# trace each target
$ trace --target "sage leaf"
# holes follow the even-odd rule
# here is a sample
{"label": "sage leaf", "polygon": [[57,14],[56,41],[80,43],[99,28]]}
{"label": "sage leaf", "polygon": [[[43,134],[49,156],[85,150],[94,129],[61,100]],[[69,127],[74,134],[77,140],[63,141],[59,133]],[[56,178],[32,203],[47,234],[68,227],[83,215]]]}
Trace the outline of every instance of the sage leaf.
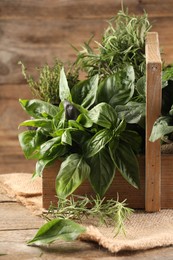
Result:
{"label": "sage leaf", "polygon": [[149,139],[152,143],[153,142],[157,140],[163,136],[164,136],[172,132],[173,132],[173,118],[170,116],[161,116],[163,117],[159,117],[155,122],[153,126],[151,134]]}
{"label": "sage leaf", "polygon": [[49,244],[57,240],[73,241],[74,240],[78,238],[78,236],[86,231],[86,228],[78,224],[71,220],[67,219],[63,219],[57,218],[59,219],[54,219],[45,224],[39,229],[34,238],[27,243],[29,245],[34,245],[32,244],[39,245]]}
{"label": "sage leaf", "polygon": [[141,120],[142,121],[145,116],[145,103],[134,102],[130,101],[132,102],[128,102],[124,107],[124,105],[118,106],[116,108],[116,112],[118,113],[118,117],[122,119],[125,119],[126,122],[130,124],[139,124]]}
{"label": "sage leaf", "polygon": [[90,166],[91,170],[89,178],[91,185],[96,193],[97,195],[98,193],[100,197],[103,197],[105,193],[111,184],[115,174],[115,166],[110,156],[109,151],[107,148],[104,148],[94,156],[90,158],[89,158],[88,162]]}
{"label": "sage leaf", "polygon": [[67,197],[69,195],[74,191],[75,191],[80,184],[89,176],[90,172],[90,168],[81,155],[75,153],[68,156],[65,161],[62,162],[59,172],[56,179],[56,192],[58,197],[63,198]]}

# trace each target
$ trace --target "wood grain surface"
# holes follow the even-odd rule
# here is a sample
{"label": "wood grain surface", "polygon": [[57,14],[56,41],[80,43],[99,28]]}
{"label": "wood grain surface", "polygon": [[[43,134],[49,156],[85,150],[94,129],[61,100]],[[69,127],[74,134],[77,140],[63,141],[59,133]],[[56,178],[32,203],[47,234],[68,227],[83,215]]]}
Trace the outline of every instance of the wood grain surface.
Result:
{"label": "wood grain surface", "polygon": [[[114,16],[121,8],[121,0],[101,0],[93,2],[92,0],[55,0],[51,1],[47,0],[40,1],[28,0],[23,1],[17,0],[0,0],[0,84],[16,84],[24,82],[19,65],[17,65],[18,61],[22,60],[28,68],[29,72],[35,75],[35,67],[40,66],[46,63],[52,64],[55,57],[65,61],[75,61],[76,53],[70,45],[72,44],[76,47],[80,49],[83,42],[88,40],[93,35],[95,35],[95,40],[100,40],[102,34],[107,25],[107,20]],[[153,25],[153,31],[159,32],[160,45],[164,53],[164,60],[168,63],[173,63],[173,30],[170,29],[173,27],[173,1],[169,0],[161,1],[163,0],[124,0],[124,8],[128,8],[130,13],[139,14],[143,14],[143,9],[147,12]]]}

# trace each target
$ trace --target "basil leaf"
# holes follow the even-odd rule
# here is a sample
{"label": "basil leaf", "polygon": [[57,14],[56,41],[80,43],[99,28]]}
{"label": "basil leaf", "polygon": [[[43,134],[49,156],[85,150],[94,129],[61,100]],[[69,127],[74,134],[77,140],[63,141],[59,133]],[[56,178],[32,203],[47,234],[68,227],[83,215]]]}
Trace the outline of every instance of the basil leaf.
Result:
{"label": "basil leaf", "polygon": [[141,150],[142,139],[140,135],[137,132],[129,130],[126,130],[120,134],[120,139],[123,140],[123,141],[128,143],[136,153],[139,153]]}
{"label": "basil leaf", "polygon": [[35,131],[28,130],[30,131],[26,131],[19,134],[19,142],[22,149],[26,158],[28,159],[32,159],[40,157],[39,156],[39,149],[40,145],[44,143],[46,139],[48,138],[39,131]]}
{"label": "basil leaf", "polygon": [[62,135],[61,138],[61,142],[66,144],[70,144],[68,145],[72,146],[72,137],[71,136],[70,129],[66,129]]}
{"label": "basil leaf", "polygon": [[114,108],[118,105],[123,105],[127,103],[132,97],[134,93],[134,83],[135,77],[134,70],[132,66],[128,66],[124,71],[120,71],[115,74],[110,76],[101,82],[98,88],[97,99],[97,103],[105,102],[109,104]]}
{"label": "basil leaf", "polygon": [[31,100],[25,100],[19,99],[20,104],[27,113],[35,118],[52,118],[59,112],[58,107],[57,107],[51,104],[50,103],[35,99]]}
{"label": "basil leaf", "polygon": [[88,162],[90,166],[91,170],[89,178],[91,184],[97,195],[98,193],[100,197],[103,197],[105,193],[109,187],[114,177],[115,173],[115,167],[113,162],[110,156],[109,151],[107,148],[103,148],[101,151],[94,156],[90,158],[89,158]]}
{"label": "basil leaf", "polygon": [[80,114],[77,119],[76,122],[85,127],[85,128],[89,128],[92,127],[93,123],[93,121],[87,116],[89,115],[84,114]]}
{"label": "basil leaf", "polygon": [[153,142],[157,140],[163,136],[168,134],[172,132],[173,132],[173,118],[169,116],[163,116],[159,118],[155,121],[155,122],[153,126],[151,134],[149,139],[152,143]]}
{"label": "basil leaf", "polygon": [[95,123],[103,127],[110,129],[111,127],[115,127],[117,123],[117,114],[113,108],[108,104],[104,103],[100,103],[90,110],[88,113],[89,118]]}
{"label": "basil leaf", "polygon": [[51,155],[52,155],[52,147],[55,147],[56,150],[58,145],[59,146],[61,145],[62,148],[61,141],[61,137],[59,136],[57,137],[55,137],[51,139],[46,142],[43,143],[40,148],[40,154],[41,158],[45,158]]}
{"label": "basil leaf", "polygon": [[98,79],[99,81],[98,75],[96,75],[92,77],[91,78],[80,82],[73,87],[71,91],[73,101],[76,103],[81,105],[82,106],[87,109],[92,105],[93,105],[96,99],[96,96],[98,84]]}
{"label": "basil leaf", "polygon": [[53,132],[53,129],[52,120],[46,119],[35,119],[33,120],[27,120],[21,123],[20,126],[27,126],[38,127],[36,128],[40,127],[45,129],[49,131],[49,132]]}
{"label": "basil leaf", "polygon": [[57,157],[58,156],[53,155],[55,156],[50,158],[41,159],[36,162],[35,172],[34,172],[32,177],[33,179],[37,177],[41,177],[44,169],[46,166],[50,165],[54,162]]}
{"label": "basil leaf", "polygon": [[86,231],[86,228],[78,224],[71,220],[67,219],[63,219],[57,218],[59,219],[54,219],[45,224],[39,229],[34,238],[27,243],[29,245],[34,245],[32,244],[38,245],[49,244],[57,240],[73,241],[73,240],[77,239],[78,236]]}
{"label": "basil leaf", "polygon": [[75,190],[76,190],[79,185],[87,178],[88,178],[90,172],[90,168],[83,158],[83,157],[77,154],[70,154],[72,155],[68,156],[64,162],[62,162],[59,173],[58,174],[56,180],[56,192],[58,197],[63,198],[67,197],[69,195]]}
{"label": "basil leaf", "polygon": [[127,181],[130,184],[134,187],[137,188],[139,188],[140,184],[139,177],[139,167],[137,159],[130,145],[125,142],[121,140],[119,140],[119,145],[115,148],[117,149],[113,149],[113,146],[108,147],[110,148],[110,150],[111,156],[115,164],[115,165],[121,174]]}
{"label": "basil leaf", "polygon": [[64,70],[64,68],[62,68],[60,74],[59,90],[59,96],[61,101],[67,100],[68,101],[72,101],[71,95],[67,80]]}
{"label": "basil leaf", "polygon": [[87,158],[91,157],[98,153],[100,150],[104,148],[107,143],[111,140],[113,136],[113,132],[112,130],[104,129],[96,133],[89,141],[84,148],[85,154]]}

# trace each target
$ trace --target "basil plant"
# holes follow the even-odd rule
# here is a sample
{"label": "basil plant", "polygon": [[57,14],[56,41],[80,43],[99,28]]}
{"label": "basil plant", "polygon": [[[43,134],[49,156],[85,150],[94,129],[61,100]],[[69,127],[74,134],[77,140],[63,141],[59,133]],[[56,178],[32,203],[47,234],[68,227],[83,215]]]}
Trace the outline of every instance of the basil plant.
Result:
{"label": "basil plant", "polygon": [[[123,105],[129,102],[129,95],[132,96],[134,89],[132,79],[128,79],[132,82],[128,85],[126,80],[124,86],[119,91],[115,91],[108,95],[111,82],[115,82],[117,76],[111,75],[109,79],[99,82],[99,76],[95,75],[88,79],[77,83],[70,91],[64,70],[63,68],[60,73],[59,96],[61,101],[58,107],[49,103],[37,99],[29,100],[20,100],[21,107],[30,115],[31,119],[21,123],[20,126],[32,127],[33,130],[27,130],[19,134],[19,142],[27,159],[37,159],[35,170],[33,177],[42,176],[44,168],[58,160],[62,161],[60,169],[57,169],[56,188],[57,197],[65,198],[75,191],[86,179],[89,179],[92,187],[97,194],[102,197],[109,187],[118,170],[128,183],[137,188],[139,187],[139,169],[136,154],[139,150],[141,143],[141,136],[136,132],[128,129],[126,121],[123,117],[119,117],[115,109],[116,105]],[[104,100],[105,96],[106,102]]]}

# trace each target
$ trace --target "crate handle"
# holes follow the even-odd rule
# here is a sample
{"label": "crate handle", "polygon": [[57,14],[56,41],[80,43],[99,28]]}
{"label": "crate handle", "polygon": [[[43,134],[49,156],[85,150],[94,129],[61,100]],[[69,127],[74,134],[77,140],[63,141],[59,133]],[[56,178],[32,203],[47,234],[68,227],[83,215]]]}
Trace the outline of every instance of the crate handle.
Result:
{"label": "crate handle", "polygon": [[149,32],[151,33],[147,33],[145,50],[146,56],[146,138],[145,171],[145,210],[148,212],[158,212],[161,208],[161,154],[160,139],[154,143],[149,141],[149,139],[153,125],[156,119],[160,116],[161,112],[161,95],[162,91],[161,78],[162,64],[160,54],[159,46],[158,33],[154,32]]}

